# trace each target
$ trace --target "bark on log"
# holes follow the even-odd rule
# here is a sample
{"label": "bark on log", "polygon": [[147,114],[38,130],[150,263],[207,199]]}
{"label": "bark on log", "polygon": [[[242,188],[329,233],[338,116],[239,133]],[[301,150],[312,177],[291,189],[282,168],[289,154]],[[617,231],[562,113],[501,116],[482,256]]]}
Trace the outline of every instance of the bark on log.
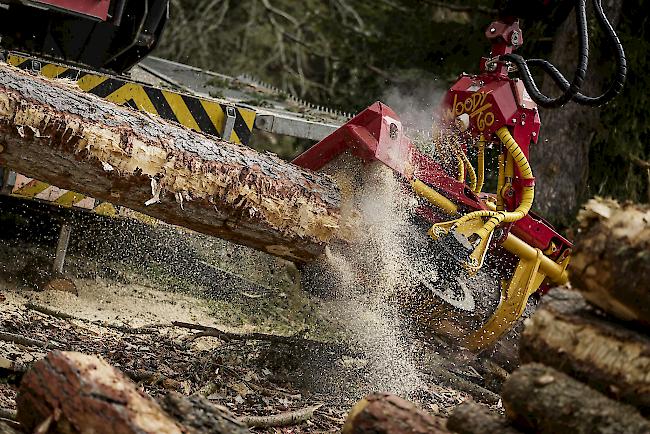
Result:
{"label": "bark on log", "polygon": [[508,420],[504,417],[491,411],[485,406],[471,402],[466,401],[454,409],[447,421],[446,426],[448,430],[458,434],[520,434],[522,433],[510,425]]}
{"label": "bark on log", "polygon": [[526,323],[526,327],[522,335],[520,350],[522,362],[539,362],[562,371],[615,399],[624,401],[635,406],[645,415],[650,415],[650,338],[644,335],[611,323],[605,320],[590,307],[579,293],[560,288],[556,288],[544,296],[542,305]]}
{"label": "bark on log", "polygon": [[23,377],[16,400],[18,409],[17,418],[27,432],[34,432],[39,427],[45,427],[42,432],[69,434],[84,432],[138,433],[181,433],[182,429],[171,417],[167,415],[153,399],[138,391],[137,386],[121,373],[100,358],[79,353],[54,351],[34,365]]}
{"label": "bark on log", "polygon": [[342,430],[342,434],[437,434],[448,433],[442,421],[419,409],[413,404],[396,396],[385,393],[374,393],[359,401],[351,410]]}
{"label": "bark on log", "polygon": [[541,434],[561,433],[584,434],[602,433],[613,434],[645,434],[650,433],[650,421],[642,417],[635,408],[612,400],[598,392],[560,372],[540,364],[527,364],[513,372],[505,383],[502,392],[503,402],[507,417],[512,420],[517,427]]}
{"label": "bark on log", "polygon": [[161,407],[180,424],[184,427],[186,433],[191,434],[245,434],[249,433],[247,426],[236,418],[227,408],[215,405],[205,398],[195,395],[187,397],[175,392],[171,392],[160,400]]}
{"label": "bark on log", "polygon": [[226,239],[292,260],[308,261],[320,254],[338,225],[340,195],[337,185],[327,176],[303,170],[270,154],[260,154],[249,148],[212,138],[151,115],[115,105],[90,94],[84,93],[65,82],[34,76],[7,65],[0,64],[0,164],[40,180],[133,209],[167,222]]}
{"label": "bark on log", "polygon": [[587,300],[620,319],[636,321],[650,327],[650,205],[620,204],[614,201],[596,198],[589,201],[578,217],[582,233],[575,249],[570,266],[572,284],[581,291]]}

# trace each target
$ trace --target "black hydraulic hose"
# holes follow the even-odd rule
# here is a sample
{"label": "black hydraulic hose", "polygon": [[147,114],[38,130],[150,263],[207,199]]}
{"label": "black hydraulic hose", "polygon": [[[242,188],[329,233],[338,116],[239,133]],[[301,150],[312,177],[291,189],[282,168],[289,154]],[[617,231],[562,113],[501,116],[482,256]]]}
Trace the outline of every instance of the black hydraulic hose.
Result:
{"label": "black hydraulic hose", "polygon": [[[620,93],[626,80],[627,70],[627,63],[624,49],[616,33],[603,10],[601,0],[594,0],[594,5],[599,23],[607,35],[616,52],[616,73],[607,90],[597,97],[586,96],[579,92],[573,97],[573,101],[582,105],[595,107],[603,105],[610,101]],[[551,77],[560,89],[565,91],[569,88],[570,84],[557,68],[551,63],[542,59],[530,59],[526,63],[531,66],[538,66]]]}
{"label": "black hydraulic hose", "polygon": [[[516,65],[520,72],[522,81],[531,98],[536,102],[538,106],[546,108],[556,108],[564,105],[571,100],[579,93],[585,78],[588,65],[589,47],[588,32],[586,14],[586,0],[577,0],[576,17],[576,23],[579,35],[579,61],[574,75],[573,80],[570,84],[562,77],[568,86],[566,88],[562,88],[563,94],[555,98],[551,98],[545,95],[539,90],[529,69],[527,61],[521,56],[516,54],[509,54],[501,56],[500,60],[509,61]],[[558,73],[557,69],[553,67]]]}

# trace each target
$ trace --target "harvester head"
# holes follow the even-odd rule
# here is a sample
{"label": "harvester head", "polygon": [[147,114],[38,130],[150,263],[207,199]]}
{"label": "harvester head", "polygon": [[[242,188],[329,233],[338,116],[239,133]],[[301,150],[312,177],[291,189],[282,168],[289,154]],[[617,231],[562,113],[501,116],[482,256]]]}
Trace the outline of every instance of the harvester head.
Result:
{"label": "harvester head", "polygon": [[[427,242],[413,241],[409,250],[411,267],[409,299],[415,300],[418,316],[434,329],[454,316],[461,325],[455,334],[468,349],[479,350],[492,344],[511,329],[523,314],[530,296],[554,283],[561,284],[567,281],[566,269],[571,251],[571,243],[546,222],[530,211],[534,194],[534,179],[528,159],[529,145],[537,142],[540,124],[537,108],[521,83],[508,77],[508,66],[494,58],[481,61],[482,72],[477,75],[462,74],[445,96],[439,111],[439,120],[428,150],[416,145],[406,134],[399,116],[383,103],[377,102],[358,114],[333,133],[295,159],[294,164],[313,170],[325,170],[344,155],[352,155],[364,163],[381,163],[390,168],[414,198],[411,214],[416,223],[413,227],[428,233]],[[487,36],[493,40],[493,55],[512,52],[512,41],[521,41],[517,22],[492,24]],[[499,150],[498,184],[496,193],[483,193],[485,153],[490,146]],[[469,158],[474,153],[478,161],[476,170]]]}

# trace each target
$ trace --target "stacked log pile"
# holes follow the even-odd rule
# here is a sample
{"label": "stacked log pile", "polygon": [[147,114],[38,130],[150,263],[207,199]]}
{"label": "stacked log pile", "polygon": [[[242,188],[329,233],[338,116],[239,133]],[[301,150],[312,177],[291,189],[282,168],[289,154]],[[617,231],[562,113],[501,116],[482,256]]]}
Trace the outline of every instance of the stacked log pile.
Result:
{"label": "stacked log pile", "polygon": [[525,432],[548,433],[568,432],[579,433],[650,433],[650,347],[650,207],[631,204],[619,204],[610,200],[592,199],[579,214],[580,234],[571,266],[572,289],[557,287],[544,296],[536,313],[527,322],[520,342],[520,356],[524,365],[510,375],[501,391],[505,417],[492,413],[476,404],[468,403],[456,408],[446,426],[454,432],[475,434]]}

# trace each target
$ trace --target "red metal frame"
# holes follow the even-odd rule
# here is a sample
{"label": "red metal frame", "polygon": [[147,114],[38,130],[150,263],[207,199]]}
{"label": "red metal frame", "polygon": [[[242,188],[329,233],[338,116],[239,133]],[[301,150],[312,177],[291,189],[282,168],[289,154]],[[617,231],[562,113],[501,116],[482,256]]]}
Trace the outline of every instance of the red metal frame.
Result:
{"label": "red metal frame", "polygon": [[33,0],[34,3],[39,3],[51,6],[63,10],[92,17],[103,21],[107,21],[111,0]]}
{"label": "red metal frame", "polygon": [[[499,55],[510,53],[523,42],[517,20],[504,22],[493,22],[485,33],[492,43],[491,57],[481,59],[481,73],[477,75],[461,75],[445,96],[439,112],[444,123],[451,125],[463,115],[468,126],[467,134],[475,138],[481,135],[489,142],[499,143],[495,133],[499,128],[506,126],[528,158],[530,144],[537,143],[540,127],[540,121],[537,106],[528,95],[521,81],[508,77],[508,65],[498,60]],[[420,152],[403,132],[402,123],[397,115],[385,104],[376,102],[353,118],[340,128],[296,158],[294,164],[317,171],[348,150],[364,161],[381,161],[406,178],[412,175],[424,182],[455,203],[465,212],[487,209],[479,197],[465,184],[449,176],[437,162]],[[492,248],[504,240],[509,231],[530,245],[541,250],[552,259],[558,260],[570,254],[571,242],[561,235],[547,222],[532,212],[522,219],[503,228],[504,233]],[[505,198],[506,210],[514,210],[520,202],[525,182],[516,169],[512,184],[513,194]],[[416,211],[432,223],[449,219],[426,205]],[[511,254],[499,248],[499,254]]]}

